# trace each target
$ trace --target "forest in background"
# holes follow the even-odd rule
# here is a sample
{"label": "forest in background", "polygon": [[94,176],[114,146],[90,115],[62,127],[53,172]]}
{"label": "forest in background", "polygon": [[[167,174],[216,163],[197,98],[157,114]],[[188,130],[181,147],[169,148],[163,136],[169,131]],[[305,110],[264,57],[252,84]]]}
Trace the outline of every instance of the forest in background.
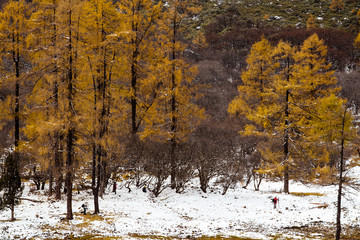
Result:
{"label": "forest in background", "polygon": [[[49,194],[59,199],[66,196],[68,203],[68,219],[72,219],[71,190],[93,189],[95,213],[101,212],[98,202],[108,184],[125,179],[133,179],[128,188],[146,186],[157,197],[167,186],[180,193],[185,190],[187,182],[194,177],[199,177],[201,190],[206,192],[212,179],[223,188],[223,193],[240,182],[246,187],[252,180],[257,190],[263,178],[290,179],[334,185],[342,158],[356,154],[357,138],[355,123],[360,97],[357,90],[359,85],[357,35],[359,28],[359,8],[354,1],[300,1],[288,7],[289,1],[174,1],[126,0],[115,3],[103,0],[79,1],[40,0],[31,2],[10,1],[4,5],[0,16],[1,61],[1,136],[0,143],[5,169],[10,169],[13,173],[1,175],[32,180],[39,189],[48,183]],[[307,106],[286,112],[287,101],[280,97],[289,90],[294,92],[292,106]],[[307,92],[294,91],[317,85]],[[230,108],[235,98],[242,103]],[[238,134],[246,128],[247,134]],[[9,155],[9,149],[15,149],[14,153]],[[316,50],[310,54],[306,49]],[[171,177],[170,186],[166,180]],[[288,85],[283,82],[295,81]]]}

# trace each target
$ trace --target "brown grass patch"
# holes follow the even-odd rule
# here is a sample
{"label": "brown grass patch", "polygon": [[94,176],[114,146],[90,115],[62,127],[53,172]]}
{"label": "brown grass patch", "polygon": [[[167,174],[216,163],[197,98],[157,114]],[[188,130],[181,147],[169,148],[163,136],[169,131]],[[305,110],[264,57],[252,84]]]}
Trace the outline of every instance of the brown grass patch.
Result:
{"label": "brown grass patch", "polygon": [[292,192],[289,194],[296,196],[304,197],[305,196],[323,196],[325,195],[321,193],[311,192]]}

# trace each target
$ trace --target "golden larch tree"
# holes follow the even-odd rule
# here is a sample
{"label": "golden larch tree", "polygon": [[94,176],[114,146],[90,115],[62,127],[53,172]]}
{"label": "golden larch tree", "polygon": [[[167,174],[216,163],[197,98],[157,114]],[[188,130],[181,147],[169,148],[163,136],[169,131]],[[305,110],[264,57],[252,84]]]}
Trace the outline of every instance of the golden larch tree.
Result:
{"label": "golden larch tree", "polygon": [[130,134],[134,137],[138,132],[150,106],[153,101],[149,96],[153,96],[153,88],[149,88],[148,86],[156,85],[149,69],[149,65],[153,64],[156,58],[157,50],[154,46],[157,42],[156,38],[159,38],[158,24],[162,16],[161,2],[157,3],[151,0],[127,0],[118,2],[119,11],[124,15],[125,27],[123,31],[128,33],[125,46],[123,55],[126,59],[123,61],[127,68],[123,75],[129,82],[128,87],[129,91],[128,96],[130,100]]}
{"label": "golden larch tree", "polygon": [[111,112],[114,97],[113,82],[113,78],[118,76],[119,70],[123,70],[118,60],[120,53],[117,34],[122,30],[122,20],[114,5],[111,1],[103,0],[91,0],[84,3],[82,10],[82,17],[80,25],[80,30],[81,40],[79,52],[82,57],[81,62],[81,67],[82,71],[79,75],[79,79],[82,89],[87,89],[82,94],[83,104],[80,103],[82,115],[87,116],[84,120],[83,131],[89,139],[84,139],[84,143],[89,146],[86,151],[92,152],[92,188],[94,196],[94,214],[100,213],[98,197],[101,197],[105,190],[108,161],[110,154],[111,141],[115,141],[115,137],[109,134],[111,126],[110,121]]}
{"label": "golden larch tree", "polygon": [[176,180],[180,175],[179,168],[180,164],[176,152],[179,144],[184,142],[188,136],[195,128],[205,116],[204,110],[193,103],[198,88],[193,81],[197,73],[197,68],[186,61],[183,56],[186,45],[180,40],[184,30],[186,18],[192,14],[196,14],[199,9],[196,5],[196,1],[187,1],[171,0],[165,7],[164,16],[160,25],[163,36],[161,44],[158,51],[158,62],[153,68],[156,74],[158,80],[156,89],[158,91],[156,100],[150,109],[151,113],[145,120],[144,130],[140,135],[142,139],[149,138],[156,141],[165,142],[169,141],[170,147],[169,159],[170,167],[171,187],[178,191],[181,186]]}
{"label": "golden larch tree", "polygon": [[[244,134],[265,136],[267,140],[258,147],[262,154],[263,162],[261,173],[283,173],[284,187],[284,192],[289,193],[289,173],[305,178],[311,176],[312,169],[325,166],[328,160],[324,147],[319,149],[314,148],[315,133],[310,131],[312,122],[320,116],[316,110],[319,100],[339,91],[335,86],[336,80],[329,69],[330,65],[326,63],[326,47],[316,34],[308,38],[298,50],[287,43],[281,42],[274,48],[264,39],[254,45],[248,59],[248,69],[242,73],[243,85],[239,87],[239,96],[229,105],[229,112],[233,114],[237,113],[245,116],[252,123],[245,126]],[[310,174],[299,175],[304,170]],[[265,69],[263,64],[259,64],[264,62],[268,65]],[[260,51],[255,49],[264,49]],[[267,84],[263,85],[265,80]]]}
{"label": "golden larch tree", "polygon": [[62,155],[64,132],[64,120],[61,108],[61,102],[59,96],[59,90],[62,80],[62,73],[59,62],[60,50],[58,47],[60,35],[58,29],[58,12],[59,4],[57,0],[40,0],[34,2],[34,9],[29,26],[31,33],[27,37],[27,43],[32,53],[33,75],[38,79],[33,88],[29,100],[30,105],[25,132],[29,140],[30,151],[32,150],[42,168],[49,171],[49,194],[52,195],[53,178],[55,178],[55,199],[61,200],[61,188],[63,180],[63,172],[62,168],[63,162],[63,153]]}

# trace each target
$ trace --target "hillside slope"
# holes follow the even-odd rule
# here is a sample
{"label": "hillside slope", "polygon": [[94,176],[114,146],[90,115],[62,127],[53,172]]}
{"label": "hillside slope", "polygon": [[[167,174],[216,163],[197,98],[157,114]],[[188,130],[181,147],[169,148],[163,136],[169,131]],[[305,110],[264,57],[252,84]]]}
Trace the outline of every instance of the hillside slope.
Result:
{"label": "hillside slope", "polygon": [[344,4],[343,8],[336,10],[330,9],[331,0],[255,0],[227,0],[221,1],[207,0],[202,2],[202,11],[200,15],[200,25],[205,26],[213,21],[220,15],[227,15],[231,14],[234,18],[240,18],[255,25],[268,25],[282,27],[306,27],[306,22],[312,14],[316,19],[316,23],[318,27],[327,28],[338,28],[352,32],[359,32],[359,16],[357,16],[360,7],[358,1],[354,0],[343,0]]}

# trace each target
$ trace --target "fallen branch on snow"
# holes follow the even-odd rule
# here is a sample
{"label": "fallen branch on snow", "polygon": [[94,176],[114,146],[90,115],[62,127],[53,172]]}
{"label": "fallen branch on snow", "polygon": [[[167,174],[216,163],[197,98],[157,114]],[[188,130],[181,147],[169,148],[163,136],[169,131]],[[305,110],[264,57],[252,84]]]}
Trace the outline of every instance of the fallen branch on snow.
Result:
{"label": "fallen branch on snow", "polygon": [[21,200],[25,200],[33,202],[41,203],[44,201],[37,200],[26,198],[18,198]]}

